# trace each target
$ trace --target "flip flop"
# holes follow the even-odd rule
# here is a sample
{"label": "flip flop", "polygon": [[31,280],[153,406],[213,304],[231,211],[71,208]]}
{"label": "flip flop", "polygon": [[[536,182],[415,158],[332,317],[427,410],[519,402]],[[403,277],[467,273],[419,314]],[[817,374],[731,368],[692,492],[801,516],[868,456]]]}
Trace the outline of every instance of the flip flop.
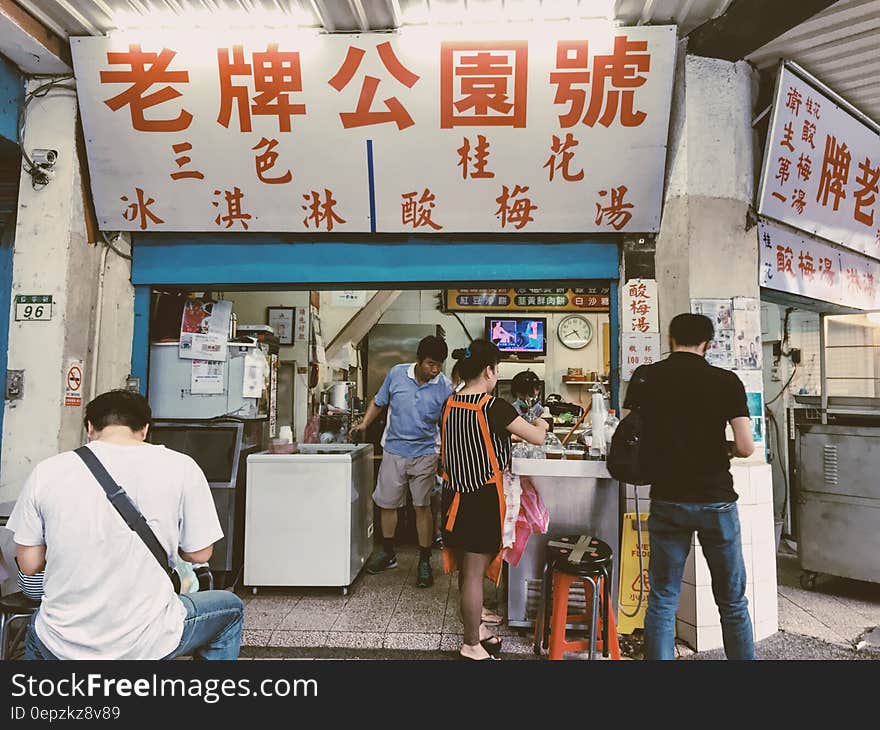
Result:
{"label": "flip flop", "polygon": [[489,661],[491,660],[498,661],[502,660],[500,658],[490,653],[485,659],[475,659],[471,657],[466,656],[459,653],[459,659],[463,660],[474,661]]}
{"label": "flip flop", "polygon": [[498,625],[502,623],[503,617],[499,615],[488,609],[483,609],[481,616],[481,622],[488,625]]}
{"label": "flip flop", "polygon": [[487,652],[493,657],[500,652],[502,644],[502,639],[494,635],[480,641],[480,643]]}

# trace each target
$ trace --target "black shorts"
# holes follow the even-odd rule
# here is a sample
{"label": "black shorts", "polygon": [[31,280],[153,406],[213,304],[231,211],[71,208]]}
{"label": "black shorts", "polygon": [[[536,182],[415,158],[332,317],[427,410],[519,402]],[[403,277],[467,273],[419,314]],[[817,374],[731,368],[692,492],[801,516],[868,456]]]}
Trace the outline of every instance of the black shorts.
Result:
{"label": "black shorts", "polygon": [[442,493],[442,535],[444,547],[469,552],[495,555],[501,549],[501,535],[500,512],[497,489],[494,483],[484,485],[474,492],[460,493],[458,511],[452,532],[446,530],[447,515],[455,492],[446,486]]}

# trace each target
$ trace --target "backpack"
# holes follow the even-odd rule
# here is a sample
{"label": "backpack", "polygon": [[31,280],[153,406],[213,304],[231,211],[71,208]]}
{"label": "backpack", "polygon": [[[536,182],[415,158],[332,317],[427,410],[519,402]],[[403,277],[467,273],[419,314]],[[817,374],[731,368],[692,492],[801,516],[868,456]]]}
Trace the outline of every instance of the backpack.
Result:
{"label": "backpack", "polygon": [[642,415],[638,407],[631,410],[629,414],[621,420],[613,434],[608,451],[606,463],[608,471],[614,479],[627,484],[638,485],[650,484],[651,480],[642,463],[641,451],[644,428],[644,423]]}

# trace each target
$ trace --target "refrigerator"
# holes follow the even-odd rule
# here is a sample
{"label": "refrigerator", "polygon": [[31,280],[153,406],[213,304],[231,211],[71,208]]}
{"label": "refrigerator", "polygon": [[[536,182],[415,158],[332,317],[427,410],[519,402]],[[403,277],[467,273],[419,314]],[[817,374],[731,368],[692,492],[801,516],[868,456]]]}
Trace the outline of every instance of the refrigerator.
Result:
{"label": "refrigerator", "polygon": [[244,584],[255,592],[262,586],[314,586],[339,587],[344,595],[363,567],[372,549],[373,525],[373,503],[372,447],[368,444],[300,444],[298,454],[255,453],[247,456],[247,488],[244,539]]}

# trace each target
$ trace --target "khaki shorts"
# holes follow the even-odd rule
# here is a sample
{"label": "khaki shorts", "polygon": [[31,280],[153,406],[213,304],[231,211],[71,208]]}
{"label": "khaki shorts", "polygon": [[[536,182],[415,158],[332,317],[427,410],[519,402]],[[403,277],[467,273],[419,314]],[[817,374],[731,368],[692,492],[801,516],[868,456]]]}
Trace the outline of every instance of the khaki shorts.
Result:
{"label": "khaki shorts", "polygon": [[373,494],[373,500],[380,508],[393,509],[404,507],[406,503],[406,494],[407,484],[412,497],[413,506],[425,507],[430,505],[430,496],[435,483],[439,455],[430,454],[412,458],[402,457],[385,451],[380,466],[376,488]]}

